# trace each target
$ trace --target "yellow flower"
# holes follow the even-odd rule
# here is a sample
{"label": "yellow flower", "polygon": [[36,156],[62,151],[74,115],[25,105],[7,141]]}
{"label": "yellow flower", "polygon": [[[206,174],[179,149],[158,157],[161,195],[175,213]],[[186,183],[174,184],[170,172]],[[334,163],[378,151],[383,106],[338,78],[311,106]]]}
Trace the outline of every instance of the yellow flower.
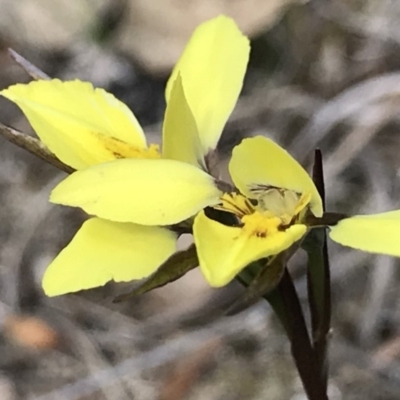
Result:
{"label": "yellow flower", "polygon": [[144,134],[137,120],[127,107],[106,91],[93,88],[91,84],[78,81],[64,82],[57,80],[32,82],[26,85],[14,85],[0,93],[20,107],[43,143],[64,163],[78,170],[58,186],[51,195],[51,200],[56,203],[80,206],[90,214],[98,216],[85,222],[71,242],[48,267],[43,278],[43,288],[48,295],[57,295],[103,285],[110,280],[125,281],[142,278],[151,274],[175,249],[176,234],[170,229],[162,227],[184,221],[207,206],[217,204],[221,194],[213,178],[205,172],[207,168],[205,158],[209,152],[215,149],[223,128],[235,104],[243,83],[249,52],[249,43],[230,18],[220,16],[201,25],[196,29],[173,72],[166,88],[167,107],[163,127],[163,147],[161,155],[156,145],[147,146]]}
{"label": "yellow flower", "polygon": [[[237,190],[223,193],[207,170],[207,155],[215,149],[224,126],[238,98],[248,60],[249,44],[231,19],[222,16],[202,24],[196,30],[169,80],[166,91],[167,105],[163,127],[163,147],[161,155],[155,146],[147,146],[142,130],[131,112],[111,95],[86,83],[53,81],[14,86],[2,93],[21,107],[41,139],[62,161],[78,170],[58,185],[52,192],[51,202],[79,207],[96,216],[85,223],[72,241],[47,269],[43,282],[46,293],[53,295],[99,286],[112,279],[118,281],[136,279],[150,275],[173,252],[176,236],[168,227],[194,216],[193,233],[202,272],[210,284],[216,287],[225,285],[251,262],[284,252],[317,226],[325,226],[321,198],[309,175],[286,151],[269,139],[262,137],[248,138],[235,148],[229,166],[230,173]],[[400,210],[380,214],[345,218],[328,228],[331,239],[341,244],[370,252],[400,256]]]}
{"label": "yellow flower", "polygon": [[[319,227],[323,224],[323,212],[321,199],[313,182],[305,170],[283,149],[272,141],[260,136],[243,140],[234,150],[229,166],[231,177],[236,186],[240,190],[240,194],[224,194],[221,204],[213,208],[227,212],[235,217],[226,224],[210,219],[204,211],[199,213],[194,222],[194,236],[202,271],[209,283],[216,287],[225,285],[230,281],[244,268],[252,262],[262,258],[276,255],[303,238],[306,233],[315,226],[316,220]],[[352,217],[342,219],[335,225],[328,227],[331,239],[343,245],[370,252],[400,256],[400,210],[373,215]]]}
{"label": "yellow flower", "polygon": [[229,165],[230,176],[240,193],[226,194],[222,197],[222,202],[215,208],[234,215],[236,221],[227,225],[209,218],[204,211],[197,216],[194,223],[194,236],[202,272],[210,284],[217,287],[226,285],[244,268],[252,262],[259,259],[275,255],[287,249],[305,235],[308,229],[304,219],[310,211],[317,217],[322,217],[322,203],[317,190],[309,175],[285,150],[269,139],[260,136],[243,140],[241,144],[235,147]]}
{"label": "yellow flower", "polygon": [[[213,218],[209,208],[198,213],[194,219],[193,232],[201,269],[210,286],[218,287],[226,285],[243,269],[253,261],[276,255],[288,249],[306,235],[310,229],[324,225],[322,202],[315,185],[305,170],[283,149],[271,140],[264,137],[259,136],[245,140],[235,148],[229,166],[230,174],[239,192],[223,193],[218,204],[211,205],[211,209],[224,212],[224,218]],[[336,225],[328,226],[331,239],[344,245],[369,252],[400,256],[400,210],[380,214],[365,216],[357,216],[340,220]],[[102,199],[104,190],[100,187],[84,190],[84,184],[95,178],[96,172],[91,168],[74,174],[59,185],[53,193],[57,202],[80,207],[108,218],[117,216],[115,212],[110,213],[102,201],[92,204],[98,194]],[[134,213],[124,209],[118,214],[118,218],[134,221],[146,207],[138,205]],[[149,223],[163,222],[160,216],[152,218],[150,209],[146,216]],[[166,177],[163,183],[166,188],[174,182],[174,176]],[[118,198],[110,198],[114,208],[124,203]],[[176,212],[172,204],[163,209],[169,213]],[[106,182],[115,178],[108,177],[109,169],[106,165]],[[208,181],[200,190],[205,192],[207,185],[214,185]],[[125,196],[128,192],[121,190],[120,195]],[[154,174],[150,170],[147,179]],[[132,185],[136,185],[135,179],[131,179]]]}

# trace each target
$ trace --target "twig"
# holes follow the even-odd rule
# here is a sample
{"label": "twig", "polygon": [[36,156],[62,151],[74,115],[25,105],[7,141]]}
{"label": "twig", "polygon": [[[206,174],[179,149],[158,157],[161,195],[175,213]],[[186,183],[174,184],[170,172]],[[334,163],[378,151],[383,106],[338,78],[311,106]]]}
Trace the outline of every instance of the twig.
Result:
{"label": "twig", "polygon": [[24,149],[59,169],[67,173],[71,173],[74,172],[74,169],[67,165],[61,162],[55,155],[51,153],[45,145],[39,140],[24,133],[13,128],[7,126],[0,123],[0,135],[7,139],[10,142]]}
{"label": "twig", "polygon": [[[26,150],[61,170],[68,173],[74,172],[74,169],[63,163],[49,151],[47,147],[39,140],[15,129],[7,126],[0,123],[0,134],[12,143]],[[52,78],[45,73],[11,48],[9,48],[8,52],[11,58],[19,65],[23,68],[30,77],[36,80],[49,80]]]}
{"label": "twig", "polygon": [[52,78],[46,74],[37,67],[31,63],[29,61],[19,54],[14,50],[10,48],[9,47],[8,52],[11,58],[26,71],[29,76],[36,80],[48,80]]}

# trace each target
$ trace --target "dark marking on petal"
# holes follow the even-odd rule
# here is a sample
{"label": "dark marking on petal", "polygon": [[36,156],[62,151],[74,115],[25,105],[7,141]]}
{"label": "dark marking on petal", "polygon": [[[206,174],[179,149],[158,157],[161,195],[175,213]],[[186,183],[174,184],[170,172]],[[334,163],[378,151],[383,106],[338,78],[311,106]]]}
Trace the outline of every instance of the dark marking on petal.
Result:
{"label": "dark marking on petal", "polygon": [[113,156],[117,159],[121,159],[125,158],[123,155],[115,151],[112,151]]}
{"label": "dark marking on petal", "polygon": [[256,199],[252,199],[248,198],[247,200],[249,201],[251,205],[255,207],[256,206],[258,206],[259,202],[260,201]]}
{"label": "dark marking on petal", "polygon": [[242,224],[239,218],[234,214],[230,212],[225,211],[216,209],[212,207],[206,207],[204,210],[205,215],[210,219],[220,223],[227,226],[234,227],[238,227],[242,226]]}
{"label": "dark marking on petal", "polygon": [[257,233],[256,231],[256,236],[260,238],[266,238],[267,236],[267,232],[263,231],[258,231]]}

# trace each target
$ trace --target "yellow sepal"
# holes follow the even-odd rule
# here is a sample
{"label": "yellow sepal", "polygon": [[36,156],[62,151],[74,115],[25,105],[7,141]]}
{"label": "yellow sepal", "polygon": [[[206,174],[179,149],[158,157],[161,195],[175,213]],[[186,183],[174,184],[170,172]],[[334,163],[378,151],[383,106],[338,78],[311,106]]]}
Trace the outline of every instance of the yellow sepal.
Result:
{"label": "yellow sepal", "polygon": [[85,222],[72,240],[59,254],[46,269],[42,283],[45,293],[49,296],[55,296],[101,286],[112,280],[117,282],[141,279],[150,275],[175,251],[176,243],[176,234],[165,228],[144,226],[127,223],[117,223],[96,218],[92,218]]}
{"label": "yellow sepal", "polygon": [[0,94],[17,104],[22,110],[40,139],[61,161],[75,169],[79,169],[116,158],[140,156],[141,150],[146,151],[146,142],[144,134],[137,120],[128,107],[118,100],[111,94],[102,89],[94,89],[91,83],[76,80],[63,82],[57,79],[33,81],[28,84],[16,84],[0,92]]}
{"label": "yellow sepal", "polygon": [[171,94],[173,85],[178,75],[181,75],[186,98],[197,125],[204,154],[215,148],[218,142],[223,129],[236,103],[242,87],[250,50],[249,40],[241,33],[236,24],[230,17],[220,16],[203,23],[197,27],[182,54],[172,73],[167,85],[166,92],[167,103],[171,102]]}
{"label": "yellow sepal", "polygon": [[59,184],[52,192],[50,201],[64,205],[80,207],[89,214],[114,221],[121,222],[131,222],[146,225],[168,225],[178,223],[194,215],[206,206],[217,204],[221,193],[215,185],[214,179],[202,170],[189,164],[173,160],[123,159],[101,164],[73,173]]}
{"label": "yellow sepal", "polygon": [[167,159],[172,159],[189,163],[204,168],[204,163],[202,151],[197,128],[193,115],[186,100],[184,91],[180,74],[178,74],[172,88],[171,95],[166,109],[163,127],[163,157]]}
{"label": "yellow sepal", "polygon": [[330,227],[329,235],[332,240],[342,245],[368,252],[388,255],[400,257],[400,210],[377,214],[356,216],[341,220],[337,225]]}

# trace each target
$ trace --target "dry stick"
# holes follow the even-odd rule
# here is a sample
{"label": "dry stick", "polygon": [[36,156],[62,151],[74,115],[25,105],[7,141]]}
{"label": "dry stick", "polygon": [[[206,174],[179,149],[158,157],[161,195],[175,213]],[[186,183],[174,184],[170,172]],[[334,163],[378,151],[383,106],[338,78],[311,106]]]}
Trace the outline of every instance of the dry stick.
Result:
{"label": "dry stick", "polygon": [[36,80],[48,80],[52,78],[31,63],[29,61],[19,54],[14,50],[10,48],[9,47],[8,52],[11,58],[26,71],[29,76]]}
{"label": "dry stick", "polygon": [[[74,169],[61,162],[55,155],[51,153],[45,145],[39,140],[15,129],[0,123],[0,134],[10,142],[26,150],[61,170],[68,173],[74,172]],[[8,52],[11,58],[26,71],[29,76],[36,80],[49,80],[51,78],[37,67],[31,63],[13,49],[9,48]]]}
{"label": "dry stick", "polygon": [[0,135],[7,139],[10,142],[42,159],[50,164],[63,171],[67,173],[71,173],[74,172],[74,169],[60,161],[55,155],[51,153],[45,145],[39,140],[22,132],[10,127],[0,123]]}

